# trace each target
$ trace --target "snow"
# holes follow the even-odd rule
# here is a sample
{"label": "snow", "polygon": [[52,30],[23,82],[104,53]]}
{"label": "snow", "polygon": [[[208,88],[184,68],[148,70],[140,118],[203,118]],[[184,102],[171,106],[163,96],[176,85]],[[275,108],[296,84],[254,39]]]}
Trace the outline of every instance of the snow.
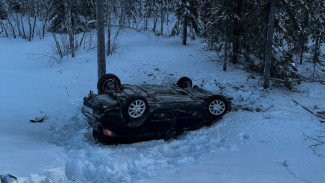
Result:
{"label": "snow", "polygon": [[[76,58],[64,58],[61,64],[50,63],[48,58],[40,55],[51,55],[53,44],[50,34],[43,40],[36,39],[32,42],[16,39],[0,38],[0,82],[1,86],[0,125],[0,175],[9,173],[18,177],[19,182],[31,183],[36,182],[54,183],[59,182],[140,182],[144,183],[161,182],[264,182],[289,183],[305,182],[322,183],[325,179],[325,159],[317,155],[308,147],[315,142],[307,140],[304,135],[314,135],[325,126],[317,118],[293,102],[293,99],[316,112],[325,110],[325,86],[318,83],[304,83],[298,86],[298,92],[292,93],[283,89],[273,88],[269,90],[262,90],[260,78],[248,80],[249,74],[230,66],[227,72],[222,72],[222,63],[214,62],[210,60],[216,53],[203,51],[200,40],[189,42],[189,46],[183,46],[179,38],[169,38],[157,37],[149,33],[142,33],[131,31],[123,31],[120,38],[117,53],[107,58],[108,64],[108,73],[113,73],[120,77],[122,83],[137,84],[143,83],[156,84],[174,83],[179,77],[186,76],[192,78],[195,85],[233,97],[234,109],[215,125],[181,135],[175,140],[168,141],[158,140],[127,145],[105,146],[94,141],[85,118],[81,113],[82,99],[91,90],[95,90],[97,77],[96,58],[96,50],[85,51],[81,49],[76,54]],[[30,123],[29,120],[46,115],[44,123]],[[320,148],[318,153],[325,154]],[[252,112],[243,109],[254,109]]]}

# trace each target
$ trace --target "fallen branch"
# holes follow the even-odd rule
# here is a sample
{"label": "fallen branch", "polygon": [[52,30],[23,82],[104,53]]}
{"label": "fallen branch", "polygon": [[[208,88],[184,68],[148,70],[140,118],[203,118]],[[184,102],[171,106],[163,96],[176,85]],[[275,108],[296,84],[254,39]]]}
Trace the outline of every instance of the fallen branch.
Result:
{"label": "fallen branch", "polygon": [[314,141],[316,143],[309,146],[312,150],[313,149],[314,152],[316,152],[317,147],[325,144],[325,141],[322,140],[322,137],[314,137],[304,134],[305,138],[308,140]]}
{"label": "fallen branch", "polygon": [[243,109],[242,107],[242,110],[251,112],[255,112],[256,111],[252,108],[248,107],[244,107]]}
{"label": "fallen branch", "polygon": [[319,118],[324,119],[325,119],[323,116],[316,114],[314,112],[308,108],[300,104],[300,103],[293,99],[291,99],[294,103],[300,106],[307,111],[313,115]]}
{"label": "fallen branch", "polygon": [[275,106],[273,105],[271,105],[271,106],[261,112],[266,112],[267,111],[273,107]]}
{"label": "fallen branch", "polygon": [[271,77],[267,79],[280,82],[297,82],[302,80],[300,79],[291,79],[287,80],[276,78],[271,78]]}
{"label": "fallen branch", "polygon": [[48,58],[49,62],[49,63],[54,61],[55,62],[59,64],[60,62],[61,64],[61,59],[58,58],[52,55],[40,54],[33,54],[29,53],[26,55],[28,55],[27,57],[28,59],[33,57],[37,57],[33,59],[41,60],[43,58]]}
{"label": "fallen branch", "polygon": [[68,96],[70,96],[69,93],[67,86],[65,86],[66,92]]}
{"label": "fallen branch", "polygon": [[321,79],[317,80],[318,79],[314,80],[310,80],[306,79],[308,80],[304,80],[302,81],[309,82],[318,82],[322,84],[325,83],[325,80],[319,80]]}

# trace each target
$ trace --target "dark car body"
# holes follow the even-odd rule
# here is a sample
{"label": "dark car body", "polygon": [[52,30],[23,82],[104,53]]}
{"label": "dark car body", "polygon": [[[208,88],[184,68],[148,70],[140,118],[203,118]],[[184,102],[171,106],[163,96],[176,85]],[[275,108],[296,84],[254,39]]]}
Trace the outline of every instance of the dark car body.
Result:
{"label": "dark car body", "polygon": [[[93,128],[95,137],[109,144],[126,143],[155,139],[168,139],[187,130],[193,130],[212,123],[216,120],[208,113],[208,101],[209,97],[215,94],[197,87],[183,89],[175,85],[171,86],[145,85],[122,85],[120,91],[108,94],[102,94],[96,95],[91,92],[84,100],[82,111],[87,118],[90,125]],[[123,108],[129,96],[143,96],[147,101],[149,111],[145,117],[139,120],[131,121],[125,117]],[[227,111],[230,110],[230,101],[224,97],[227,102]]]}

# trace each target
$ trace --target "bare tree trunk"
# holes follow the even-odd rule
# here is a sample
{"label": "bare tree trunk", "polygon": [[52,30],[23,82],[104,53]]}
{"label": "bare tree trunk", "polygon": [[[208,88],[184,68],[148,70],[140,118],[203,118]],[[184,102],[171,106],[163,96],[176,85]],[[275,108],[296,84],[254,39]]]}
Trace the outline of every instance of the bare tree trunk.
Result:
{"label": "bare tree trunk", "polygon": [[86,36],[86,32],[83,32],[82,38],[81,39],[78,45],[78,46],[82,46],[82,42],[83,43]]}
{"label": "bare tree trunk", "polygon": [[149,12],[149,4],[148,0],[146,0],[145,5],[144,9],[145,7],[145,16],[144,29],[147,30],[148,30],[148,26]]}
{"label": "bare tree trunk", "polygon": [[276,0],[270,0],[270,9],[268,25],[267,38],[266,49],[266,53],[264,69],[264,82],[263,86],[265,89],[269,88],[269,81],[271,68],[272,60],[272,52],[273,40],[274,28],[274,24],[276,4]]}
{"label": "bare tree trunk", "polygon": [[44,39],[45,35],[46,25],[48,20],[46,17],[46,21],[45,19],[42,26],[42,36]]}
{"label": "bare tree trunk", "polygon": [[188,24],[187,26],[188,21],[187,23],[188,19],[187,21],[187,16],[184,16],[183,21],[183,30],[182,41],[183,45],[187,45],[187,32]]}
{"label": "bare tree trunk", "polygon": [[313,77],[315,77],[315,72],[317,63],[319,63],[320,49],[320,36],[317,36],[315,42],[314,50],[313,59],[313,64],[314,68],[313,69]]}
{"label": "bare tree trunk", "polygon": [[[28,40],[31,41],[32,41],[32,40],[34,36],[36,24],[36,17],[37,19],[36,10],[35,12],[36,6],[35,2],[34,0],[31,6],[31,4],[27,5],[29,6],[28,18],[29,32],[29,36]],[[31,20],[32,22],[31,17],[34,16],[33,21],[33,22],[32,24]]]}
{"label": "bare tree trunk", "polygon": [[[108,29],[108,31],[107,40],[108,38],[107,43],[107,50],[106,54],[108,57],[111,53],[111,12],[112,14],[111,9],[109,9],[107,13],[107,17],[108,25],[107,23]],[[109,3],[108,6],[109,8]]]}
{"label": "bare tree trunk", "polygon": [[165,34],[164,33],[164,0],[161,0],[161,8],[160,6],[161,13],[160,11],[161,17],[161,35]]}
{"label": "bare tree trunk", "polygon": [[166,13],[167,13],[166,18],[167,20],[166,19],[167,26],[168,28],[169,22],[169,0],[166,0]]}
{"label": "bare tree trunk", "polygon": [[155,3],[155,0],[154,0],[153,4],[154,18],[154,23],[152,31],[155,32],[156,32],[157,23],[158,19],[158,12],[157,8],[158,8]]}
{"label": "bare tree trunk", "polygon": [[304,45],[299,45],[301,46],[300,49],[300,54],[299,52],[300,56],[300,64],[304,63],[303,62],[304,49]]}
{"label": "bare tree trunk", "polygon": [[9,35],[7,31],[7,29],[3,23],[3,22],[0,18],[0,22],[2,29],[5,33],[6,37],[9,37]]}
{"label": "bare tree trunk", "polygon": [[2,25],[0,31],[1,29],[0,34],[1,35],[4,31]]}
{"label": "bare tree trunk", "polygon": [[32,37],[33,39],[35,33],[36,21],[37,19],[36,14],[33,21],[32,33]]}
{"label": "bare tree trunk", "polygon": [[140,20],[141,20],[143,16],[142,12],[143,10],[143,9],[142,5],[143,7],[142,0],[140,0],[139,3],[139,14]]}
{"label": "bare tree trunk", "polygon": [[15,31],[15,29],[12,24],[9,18],[7,20],[11,28],[12,32],[13,35],[16,40],[17,37]]}
{"label": "bare tree trunk", "polygon": [[[20,14],[20,19],[22,30],[22,38],[25,39],[26,39],[26,35],[23,21],[23,16],[24,15]],[[18,16],[18,15],[17,14],[17,16]],[[18,23],[19,23],[19,22],[18,21]]]}
{"label": "bare tree trunk", "polygon": [[41,17],[42,21],[42,35],[43,39],[45,37],[46,27],[47,23],[49,18],[48,19],[49,15],[47,14],[48,10],[47,12],[46,5],[47,6],[46,2],[42,2],[44,1],[40,2],[41,4],[42,5],[38,8],[44,9],[42,8],[46,9],[46,10],[39,10],[41,11],[42,19]]}
{"label": "bare tree trunk", "polygon": [[19,17],[20,14],[22,18],[23,17],[22,13],[16,13],[16,17],[15,17],[12,15],[13,20],[16,22],[16,27],[18,32],[18,36],[23,37],[21,38],[26,39],[26,37],[24,37],[22,33],[21,26],[23,26],[23,21],[20,22]]}
{"label": "bare tree trunk", "polygon": [[226,4],[227,2],[226,7],[226,28],[224,40],[225,43],[224,48],[224,58],[223,71],[227,71],[228,54],[228,46],[229,38],[228,39],[229,32],[228,34],[229,26],[228,27],[229,22],[228,24],[229,18],[228,19],[229,15],[229,3],[227,0]]}
{"label": "bare tree trunk", "polygon": [[313,57],[313,77],[315,77],[315,74],[316,66],[319,61],[319,57],[320,53],[319,52],[320,48],[320,44],[319,39],[321,37],[317,36],[315,42],[314,48],[313,52],[314,50]]}
{"label": "bare tree trunk", "polygon": [[185,11],[186,11],[186,5],[188,0],[182,0],[182,6],[185,8],[183,14],[184,12],[183,19],[183,23],[182,21],[183,25],[182,40],[183,45],[187,45],[187,38],[188,30],[187,32],[188,24],[188,18]]}
{"label": "bare tree trunk", "polygon": [[74,3],[69,0],[67,1],[66,2],[66,8],[68,17],[67,20],[68,21],[67,24],[69,36],[69,40],[70,50],[73,58],[74,56],[75,58],[75,46],[74,33],[74,29],[73,25],[74,27],[72,20],[72,3]]}
{"label": "bare tree trunk", "polygon": [[236,7],[235,12],[238,18],[235,18],[234,24],[235,22],[234,31],[234,35],[235,37],[233,43],[233,48],[232,63],[237,64],[238,60],[238,56],[240,51],[240,44],[241,30],[241,18],[243,2],[245,0],[236,0],[237,4]]}
{"label": "bare tree trunk", "polygon": [[120,26],[124,25],[125,21],[125,17],[123,8],[121,7],[120,9],[121,13],[120,11],[119,24]]}
{"label": "bare tree trunk", "polygon": [[[300,43],[300,54],[299,52],[300,56],[300,64],[304,63],[303,62],[303,57],[305,50],[305,43],[308,42],[308,36],[305,31],[308,26],[309,18],[309,14],[308,10],[305,10],[304,14],[304,18],[303,25],[301,28],[299,37]],[[309,1],[306,2],[309,3]]]}
{"label": "bare tree trunk", "polygon": [[31,41],[32,31],[31,15],[31,13],[30,11],[32,10],[29,10],[28,15],[28,23],[29,33],[28,40]]}
{"label": "bare tree trunk", "polygon": [[105,47],[105,36],[104,17],[104,4],[103,0],[97,0],[96,3],[97,9],[96,7],[97,13],[97,53],[98,71],[98,79],[102,77],[102,76],[106,74],[106,66]]}
{"label": "bare tree trunk", "polygon": [[52,33],[54,40],[55,40],[57,53],[59,54],[62,59],[64,55],[59,42],[57,38],[55,33]]}
{"label": "bare tree trunk", "polygon": [[[32,8],[30,2],[28,2],[28,26],[29,30],[28,41],[31,41],[32,39],[32,33],[33,35],[32,30],[33,32],[32,28],[33,30],[31,19],[32,14],[32,10],[34,10],[33,7]],[[34,16],[36,16],[35,14]]]}
{"label": "bare tree trunk", "polygon": [[228,36],[228,24],[227,22],[226,29],[225,41],[224,52],[224,58],[223,71],[227,71],[227,67],[228,55],[228,39],[229,41]]}
{"label": "bare tree trunk", "polygon": [[315,45],[313,57],[313,62],[315,66],[319,61],[319,53],[320,45],[319,36],[317,36],[315,40]]}

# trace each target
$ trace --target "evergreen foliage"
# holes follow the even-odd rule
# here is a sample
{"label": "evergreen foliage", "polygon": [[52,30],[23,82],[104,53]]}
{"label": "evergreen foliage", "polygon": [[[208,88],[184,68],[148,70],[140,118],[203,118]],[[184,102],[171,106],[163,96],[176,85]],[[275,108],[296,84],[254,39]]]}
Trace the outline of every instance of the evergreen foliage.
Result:
{"label": "evergreen foliage", "polygon": [[88,31],[92,28],[94,28],[94,24],[92,23],[95,18],[95,15],[93,11],[91,11],[95,8],[93,7],[94,3],[93,0],[87,0],[83,1],[75,0],[50,0],[50,5],[52,9],[50,16],[51,23],[49,29],[50,31],[58,33],[67,33],[68,31],[68,26],[66,22],[68,14],[67,11],[67,3],[71,3],[71,8],[72,26],[74,29],[74,33],[84,32]]}
{"label": "evergreen foliage", "polygon": [[6,9],[8,8],[6,8],[4,0],[0,0],[0,20],[5,20],[7,17],[7,10]]}
{"label": "evergreen foliage", "polygon": [[183,44],[186,45],[187,41],[186,42],[188,35],[188,27],[190,30],[190,35],[191,39],[195,39],[195,34],[199,34],[201,30],[199,12],[200,4],[198,0],[180,0],[178,3],[176,13],[178,20],[177,24],[181,23],[182,27],[182,34]]}
{"label": "evergreen foliage", "polygon": [[[226,48],[230,54],[229,60],[236,64],[240,62],[256,72],[263,72],[265,56],[266,35],[268,23],[268,18],[270,6],[270,1],[256,0],[243,1],[239,0],[230,1],[226,0],[207,0],[202,3],[200,10],[203,26],[203,36],[206,40],[208,48],[214,50],[218,53],[224,53],[223,49],[226,45]],[[285,85],[291,88],[292,86],[290,81],[295,81],[300,78],[297,72],[296,64],[301,63],[305,60],[304,55],[308,52],[312,57],[313,64],[322,64],[321,46],[324,42],[325,22],[325,11],[324,6],[325,2],[322,0],[304,0],[297,1],[281,0],[277,0],[275,21],[274,25],[275,29],[273,40],[272,52],[273,54],[272,59],[271,78],[287,81]]]}

